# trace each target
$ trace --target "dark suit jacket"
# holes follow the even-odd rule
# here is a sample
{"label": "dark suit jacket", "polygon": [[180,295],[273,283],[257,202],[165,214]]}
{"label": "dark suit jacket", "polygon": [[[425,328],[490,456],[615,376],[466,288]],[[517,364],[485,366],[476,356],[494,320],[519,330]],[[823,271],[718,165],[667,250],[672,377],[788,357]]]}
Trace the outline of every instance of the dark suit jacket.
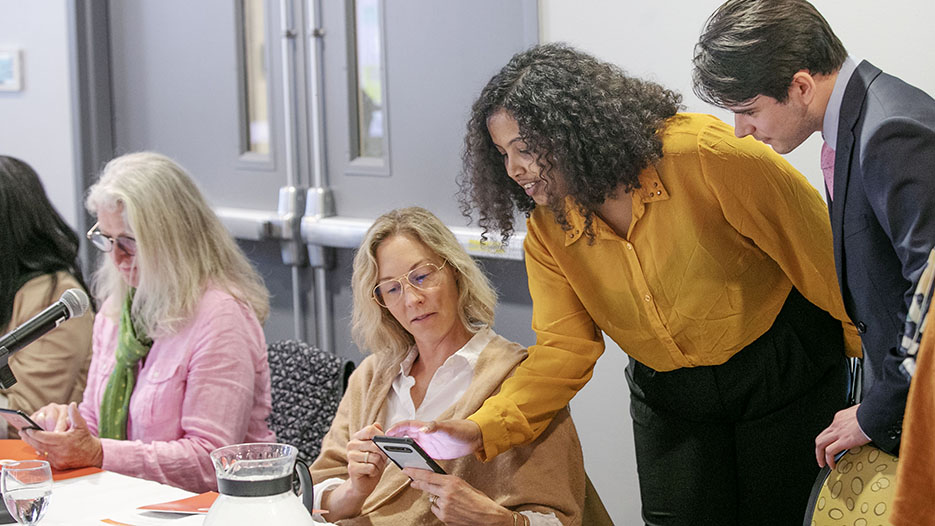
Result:
{"label": "dark suit jacket", "polygon": [[896,350],[906,317],[913,286],[919,277],[935,238],[935,100],[923,92],[863,61],[848,82],[841,107],[835,158],[834,191],[830,209],[837,273],[847,310],[861,335],[866,357],[874,374],[870,390],[866,392],[857,414],[862,429],[880,448],[897,453],[908,389],[908,379],[897,370],[901,360]]}

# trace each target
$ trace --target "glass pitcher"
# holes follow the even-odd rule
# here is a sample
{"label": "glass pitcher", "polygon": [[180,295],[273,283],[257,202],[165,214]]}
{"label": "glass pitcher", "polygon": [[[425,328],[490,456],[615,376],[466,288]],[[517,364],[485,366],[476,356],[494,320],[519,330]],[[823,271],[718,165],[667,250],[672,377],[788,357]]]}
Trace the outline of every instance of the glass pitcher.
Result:
{"label": "glass pitcher", "polygon": [[[227,526],[268,524],[313,525],[311,510],[314,502],[312,484],[307,465],[297,459],[297,448],[287,444],[265,443],[250,443],[228,446],[214,450],[210,455],[215,468],[220,495],[209,510],[203,526]],[[302,502],[292,491],[293,474],[298,472],[302,495]]]}

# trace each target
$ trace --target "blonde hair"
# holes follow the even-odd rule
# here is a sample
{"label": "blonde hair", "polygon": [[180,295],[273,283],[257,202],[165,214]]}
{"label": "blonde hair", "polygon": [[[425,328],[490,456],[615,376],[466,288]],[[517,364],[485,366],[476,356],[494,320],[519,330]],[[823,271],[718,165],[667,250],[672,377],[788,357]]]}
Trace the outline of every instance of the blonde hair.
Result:
{"label": "blonde hair", "polygon": [[485,327],[493,325],[497,296],[488,279],[472,258],[468,255],[452,233],[435,215],[419,206],[394,210],[379,217],[367,232],[363,241],[354,258],[352,282],[353,304],[351,332],[353,340],[363,352],[373,352],[397,354],[406,352],[414,343],[412,335],[405,330],[386,308],[381,307],[372,299],[372,292],[377,283],[379,272],[375,252],[382,242],[393,235],[406,235],[420,242],[437,255],[447,261],[457,275],[458,297],[458,311],[461,322],[470,332],[475,333]]}
{"label": "blonde hair", "polygon": [[[89,189],[85,205],[93,216],[101,209],[121,213],[128,228],[137,241],[136,263],[139,281],[132,307],[135,322],[153,338],[175,333],[189,320],[207,287],[215,285],[252,308],[262,324],[269,312],[269,294],[262,280],[208,204],[188,173],[170,158],[154,152],[139,152],[120,156],[107,163],[98,181]],[[111,297],[123,298],[129,289],[110,257],[105,258],[93,278],[92,289],[99,302]]]}

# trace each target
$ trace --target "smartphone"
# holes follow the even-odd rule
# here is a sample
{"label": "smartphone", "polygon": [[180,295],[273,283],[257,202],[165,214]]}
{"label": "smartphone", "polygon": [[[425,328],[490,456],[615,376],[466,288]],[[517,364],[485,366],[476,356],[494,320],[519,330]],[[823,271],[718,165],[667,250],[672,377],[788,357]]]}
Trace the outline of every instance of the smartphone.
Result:
{"label": "smartphone", "polygon": [[27,415],[23,411],[3,408],[0,408],[0,416],[19,431],[26,429],[44,430],[37,424]]}
{"label": "smartphone", "polygon": [[445,472],[412,438],[402,437],[374,436],[372,440],[386,455],[390,459],[401,469],[410,467],[432,471],[439,474],[445,474]]}

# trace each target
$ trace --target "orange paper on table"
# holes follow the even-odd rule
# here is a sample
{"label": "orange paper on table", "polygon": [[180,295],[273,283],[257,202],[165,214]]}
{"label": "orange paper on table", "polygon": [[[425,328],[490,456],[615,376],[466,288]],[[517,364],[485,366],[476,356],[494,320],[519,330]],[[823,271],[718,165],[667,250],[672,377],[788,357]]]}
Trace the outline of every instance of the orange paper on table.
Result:
{"label": "orange paper on table", "polygon": [[206,513],[218,496],[217,492],[210,491],[205,493],[182,499],[161,503],[142,506],[137,509],[146,510],[193,514],[200,513]]}
{"label": "orange paper on table", "polygon": [[[21,440],[15,439],[4,439],[0,441],[0,459],[5,459],[17,461],[22,460],[46,460],[43,456],[37,454],[33,448]],[[53,480],[58,481],[98,473],[102,471],[100,468],[91,467],[66,470],[59,470],[51,468]]]}

